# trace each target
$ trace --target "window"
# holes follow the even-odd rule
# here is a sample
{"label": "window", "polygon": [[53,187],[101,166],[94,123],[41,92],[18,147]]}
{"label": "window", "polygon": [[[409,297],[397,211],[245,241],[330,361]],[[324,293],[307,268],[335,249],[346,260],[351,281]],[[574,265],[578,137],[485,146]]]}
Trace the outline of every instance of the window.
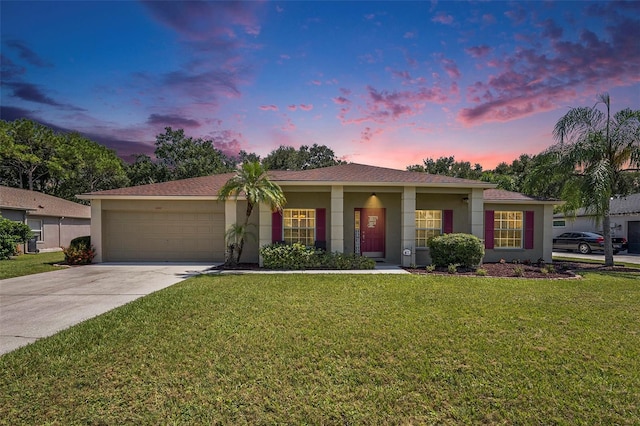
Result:
{"label": "window", "polygon": [[297,242],[309,246],[313,246],[315,241],[316,217],[316,209],[284,209],[283,214],[283,238],[286,243],[293,243]]}
{"label": "window", "polygon": [[29,226],[33,233],[34,237],[36,237],[36,240],[40,242],[44,240],[43,239],[42,220],[28,219],[27,220],[27,225]]}
{"label": "window", "polygon": [[556,219],[558,220],[553,220],[553,227],[565,227],[566,225],[566,221],[563,219]]}
{"label": "window", "polygon": [[522,248],[523,232],[523,211],[494,211],[494,248]]}
{"label": "window", "polygon": [[415,215],[416,241],[416,247],[427,247],[427,241],[431,238],[442,234],[442,227],[443,223],[441,210],[416,210]]}

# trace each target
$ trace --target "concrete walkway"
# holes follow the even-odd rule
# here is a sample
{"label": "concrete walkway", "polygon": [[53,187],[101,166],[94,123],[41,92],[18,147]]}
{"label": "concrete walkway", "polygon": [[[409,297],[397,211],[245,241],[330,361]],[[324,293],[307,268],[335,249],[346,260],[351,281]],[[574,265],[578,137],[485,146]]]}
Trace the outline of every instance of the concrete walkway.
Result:
{"label": "concrete walkway", "polygon": [[[57,271],[0,280],[0,354],[6,353],[113,309],[156,291],[163,289],[197,274],[222,272],[209,270],[215,264],[196,264],[192,263],[178,264],[152,263],[144,264],[112,263],[74,267]],[[227,271],[221,273],[256,273],[273,274],[292,273],[315,274],[402,274],[408,272],[398,266],[384,263],[377,263],[375,270],[341,271]]]}

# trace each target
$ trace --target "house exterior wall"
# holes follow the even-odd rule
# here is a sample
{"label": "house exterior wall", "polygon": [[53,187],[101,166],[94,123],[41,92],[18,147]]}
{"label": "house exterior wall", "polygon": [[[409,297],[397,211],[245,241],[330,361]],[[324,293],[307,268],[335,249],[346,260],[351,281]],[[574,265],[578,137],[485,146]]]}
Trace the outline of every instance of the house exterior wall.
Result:
{"label": "house exterior wall", "polygon": [[[459,194],[420,193],[418,193],[416,201],[416,210],[451,210],[453,213],[453,233],[471,233],[471,226],[469,216],[469,210],[467,204],[463,200],[463,196]],[[415,247],[415,264],[421,266],[431,264],[431,259],[428,248]]]}
{"label": "house exterior wall", "polygon": [[[90,219],[74,218],[62,218],[54,216],[40,216],[27,214],[25,219],[25,211],[15,210],[3,209],[1,213],[2,217],[18,222],[25,223],[27,218],[29,220],[41,221],[42,239],[36,243],[37,250],[45,252],[50,251],[59,251],[64,247],[68,247],[72,239],[81,236],[90,235]],[[20,247],[24,252],[28,252],[28,246],[25,244]]]}
{"label": "house exterior wall", "polygon": [[[552,219],[555,221],[560,220],[565,220],[565,226],[553,226],[553,236],[556,237],[565,232],[594,232],[602,234],[603,232],[602,224],[596,225],[595,219],[591,216],[580,216],[575,218],[556,216]],[[612,237],[621,237],[628,238],[628,222],[633,221],[640,221],[640,215],[611,215],[611,227]]]}
{"label": "house exterior wall", "polygon": [[[518,248],[503,248],[485,249],[484,262],[497,262],[503,259],[509,263],[515,260],[522,261],[528,260],[535,262],[541,258],[548,262],[551,262],[551,253],[549,245],[550,241],[545,241],[545,215],[549,216],[553,206],[547,205],[515,204],[501,204],[485,202],[485,211],[489,210],[498,211],[534,211],[534,237],[532,249]],[[552,226],[549,220],[547,226]]]}

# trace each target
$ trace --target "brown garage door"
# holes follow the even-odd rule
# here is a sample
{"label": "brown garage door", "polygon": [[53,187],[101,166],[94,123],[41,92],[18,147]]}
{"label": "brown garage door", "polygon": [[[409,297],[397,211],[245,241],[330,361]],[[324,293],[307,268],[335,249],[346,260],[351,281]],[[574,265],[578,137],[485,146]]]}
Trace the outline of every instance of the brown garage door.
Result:
{"label": "brown garage door", "polygon": [[105,211],[103,221],[104,261],[224,261],[224,215],[220,213],[198,212],[147,212],[125,211]]}

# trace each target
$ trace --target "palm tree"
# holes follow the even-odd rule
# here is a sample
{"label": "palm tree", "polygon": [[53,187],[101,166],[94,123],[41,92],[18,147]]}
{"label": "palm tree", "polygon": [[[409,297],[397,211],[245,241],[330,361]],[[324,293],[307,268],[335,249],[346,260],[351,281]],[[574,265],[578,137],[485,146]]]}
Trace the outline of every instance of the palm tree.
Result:
{"label": "palm tree", "polygon": [[[609,204],[613,196],[627,195],[629,190],[622,175],[626,172],[640,169],[640,110],[624,109],[611,116],[609,95],[606,93],[598,95],[598,101],[592,108],[584,107],[572,108],[556,123],[553,134],[558,143],[551,147],[545,154],[551,159],[552,165],[556,171],[571,171],[564,182],[563,197],[569,201],[567,205],[571,209],[580,206],[595,217],[596,225],[602,224],[603,228],[605,260],[605,266],[613,266],[613,250],[610,225]],[[606,111],[598,109],[599,104],[603,106]]]}
{"label": "palm tree", "polygon": [[242,194],[246,197],[247,204],[245,222],[241,225],[234,225],[227,233],[227,237],[232,243],[232,253],[230,257],[226,262],[234,264],[239,263],[248,231],[250,217],[255,206],[260,203],[268,203],[273,211],[281,210],[285,204],[286,200],[282,188],[276,183],[270,180],[264,167],[258,161],[243,163],[234,176],[228,180],[218,193],[218,199],[224,201],[232,197],[236,199]]}

